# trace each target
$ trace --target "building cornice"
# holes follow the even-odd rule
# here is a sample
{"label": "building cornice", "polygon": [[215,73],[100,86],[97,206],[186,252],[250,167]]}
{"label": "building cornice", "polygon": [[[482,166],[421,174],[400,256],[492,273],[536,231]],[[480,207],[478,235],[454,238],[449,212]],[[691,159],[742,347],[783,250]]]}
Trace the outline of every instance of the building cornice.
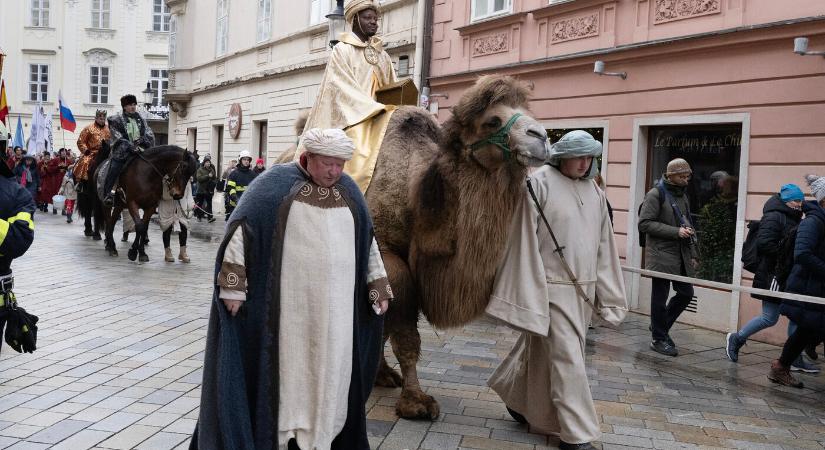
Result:
{"label": "building cornice", "polygon": [[21,49],[21,52],[25,54],[46,55],[55,55],[57,54],[56,50],[42,49],[27,49],[23,48],[25,49]]}
{"label": "building cornice", "polygon": [[168,59],[168,55],[166,54],[152,54],[146,53],[148,54],[144,54],[144,58],[149,59]]}
{"label": "building cornice", "polygon": [[170,13],[174,15],[179,15],[185,13],[186,9],[187,0],[166,0],[167,7],[170,9]]}
{"label": "building cornice", "polygon": [[[730,36],[739,33],[772,29],[796,25],[802,25],[815,22],[825,22],[825,15],[790,20],[738,27],[671,38],[661,39],[613,47],[589,50],[575,53],[487,67],[478,69],[436,76],[431,76],[427,78],[433,86],[438,85],[445,85],[472,80],[479,76],[487,73],[510,72],[517,69],[542,70],[541,66],[557,62],[573,61],[594,56],[619,55],[641,50],[656,50],[663,45],[684,43],[717,37]],[[703,47],[703,49],[741,44],[737,41],[726,40]],[[825,27],[820,28],[816,35],[823,34]],[[753,41],[743,41],[742,44],[749,44]]]}

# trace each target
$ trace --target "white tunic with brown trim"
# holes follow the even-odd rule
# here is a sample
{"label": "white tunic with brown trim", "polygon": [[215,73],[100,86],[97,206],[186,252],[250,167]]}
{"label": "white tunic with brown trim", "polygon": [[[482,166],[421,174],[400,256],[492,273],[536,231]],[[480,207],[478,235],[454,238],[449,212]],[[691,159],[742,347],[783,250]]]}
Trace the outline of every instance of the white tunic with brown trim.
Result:
{"label": "white tunic with brown trim", "polygon": [[[294,437],[301,449],[327,449],[345,424],[352,359],[355,274],[355,232],[352,212],[336,187],[324,188],[308,182],[296,196],[290,208],[284,235],[282,267],[280,282],[279,379],[278,440],[281,446]],[[243,231],[238,227],[226,248],[218,281],[221,299],[246,300]],[[377,243],[373,240],[370,253],[367,281],[371,302],[392,298],[392,293]]]}

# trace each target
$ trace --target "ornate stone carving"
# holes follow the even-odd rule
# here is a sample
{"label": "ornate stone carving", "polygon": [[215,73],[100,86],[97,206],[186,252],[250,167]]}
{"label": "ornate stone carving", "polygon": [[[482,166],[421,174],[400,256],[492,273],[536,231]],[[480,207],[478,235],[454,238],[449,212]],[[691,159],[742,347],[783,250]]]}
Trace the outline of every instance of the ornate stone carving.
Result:
{"label": "ornate stone carving", "polygon": [[83,53],[88,63],[92,65],[111,65],[116,55],[115,53],[109,50],[101,48],[93,48]]}
{"label": "ornate stone carving", "polygon": [[114,39],[116,31],[113,29],[91,28],[86,28],[86,33],[88,37],[94,40],[110,40]]}
{"label": "ornate stone carving", "polygon": [[66,0],[66,4],[71,8],[75,7],[79,0]]}
{"label": "ornate stone carving", "polygon": [[498,53],[505,52],[509,49],[507,33],[500,33],[498,34],[490,35],[474,39],[472,47],[472,57],[483,56]]}
{"label": "ornate stone carving", "polygon": [[578,39],[595,36],[599,34],[599,13],[596,12],[588,15],[558,21],[551,23],[551,43],[558,43]]}
{"label": "ornate stone carving", "polygon": [[720,0],[656,0],[655,5],[655,16],[654,23],[656,24],[685,19],[705,15],[721,13],[721,4]]}
{"label": "ornate stone carving", "polygon": [[137,5],[138,4],[138,0],[125,0],[124,2],[126,7],[130,9],[134,9]]}

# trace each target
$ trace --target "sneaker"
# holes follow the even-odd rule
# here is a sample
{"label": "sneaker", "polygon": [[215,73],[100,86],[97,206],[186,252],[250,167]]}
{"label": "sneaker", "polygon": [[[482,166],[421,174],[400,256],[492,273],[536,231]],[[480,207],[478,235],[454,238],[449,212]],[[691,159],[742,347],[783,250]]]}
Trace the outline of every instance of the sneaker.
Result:
{"label": "sneaker", "polygon": [[595,447],[590,443],[583,443],[575,444],[567,443],[561,440],[558,447],[561,450],[595,450]]}
{"label": "sneaker", "polygon": [[678,356],[678,351],[675,346],[666,340],[653,340],[650,344],[650,348],[656,352],[664,355],[673,357]]}
{"label": "sneaker", "polygon": [[726,337],[726,342],[725,351],[726,355],[730,361],[734,362],[738,362],[738,356],[739,350],[743,344],[740,343],[737,335],[733,333],[728,333]]}
{"label": "sneaker", "polygon": [[798,388],[802,388],[804,385],[791,374],[789,369],[783,367],[778,360],[773,360],[769,373],[766,377],[772,382],[783,385]]}
{"label": "sneaker", "polygon": [[821,371],[819,367],[809,362],[801,355],[791,364],[790,371],[797,372],[802,372],[812,374],[817,374]]}
{"label": "sneaker", "polygon": [[810,345],[805,348],[805,354],[812,360],[816,360],[818,359],[818,355],[816,349],[817,349],[817,345],[813,344],[815,345]]}

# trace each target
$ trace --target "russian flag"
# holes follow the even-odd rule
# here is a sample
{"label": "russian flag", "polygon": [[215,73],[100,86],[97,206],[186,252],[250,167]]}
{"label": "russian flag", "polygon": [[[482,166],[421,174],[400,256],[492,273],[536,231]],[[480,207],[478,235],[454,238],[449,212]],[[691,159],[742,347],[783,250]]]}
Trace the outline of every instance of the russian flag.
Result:
{"label": "russian flag", "polygon": [[62,92],[59,92],[59,107],[61,127],[67,131],[74,132],[76,128],[76,122],[71,111],[64,101],[62,97]]}

